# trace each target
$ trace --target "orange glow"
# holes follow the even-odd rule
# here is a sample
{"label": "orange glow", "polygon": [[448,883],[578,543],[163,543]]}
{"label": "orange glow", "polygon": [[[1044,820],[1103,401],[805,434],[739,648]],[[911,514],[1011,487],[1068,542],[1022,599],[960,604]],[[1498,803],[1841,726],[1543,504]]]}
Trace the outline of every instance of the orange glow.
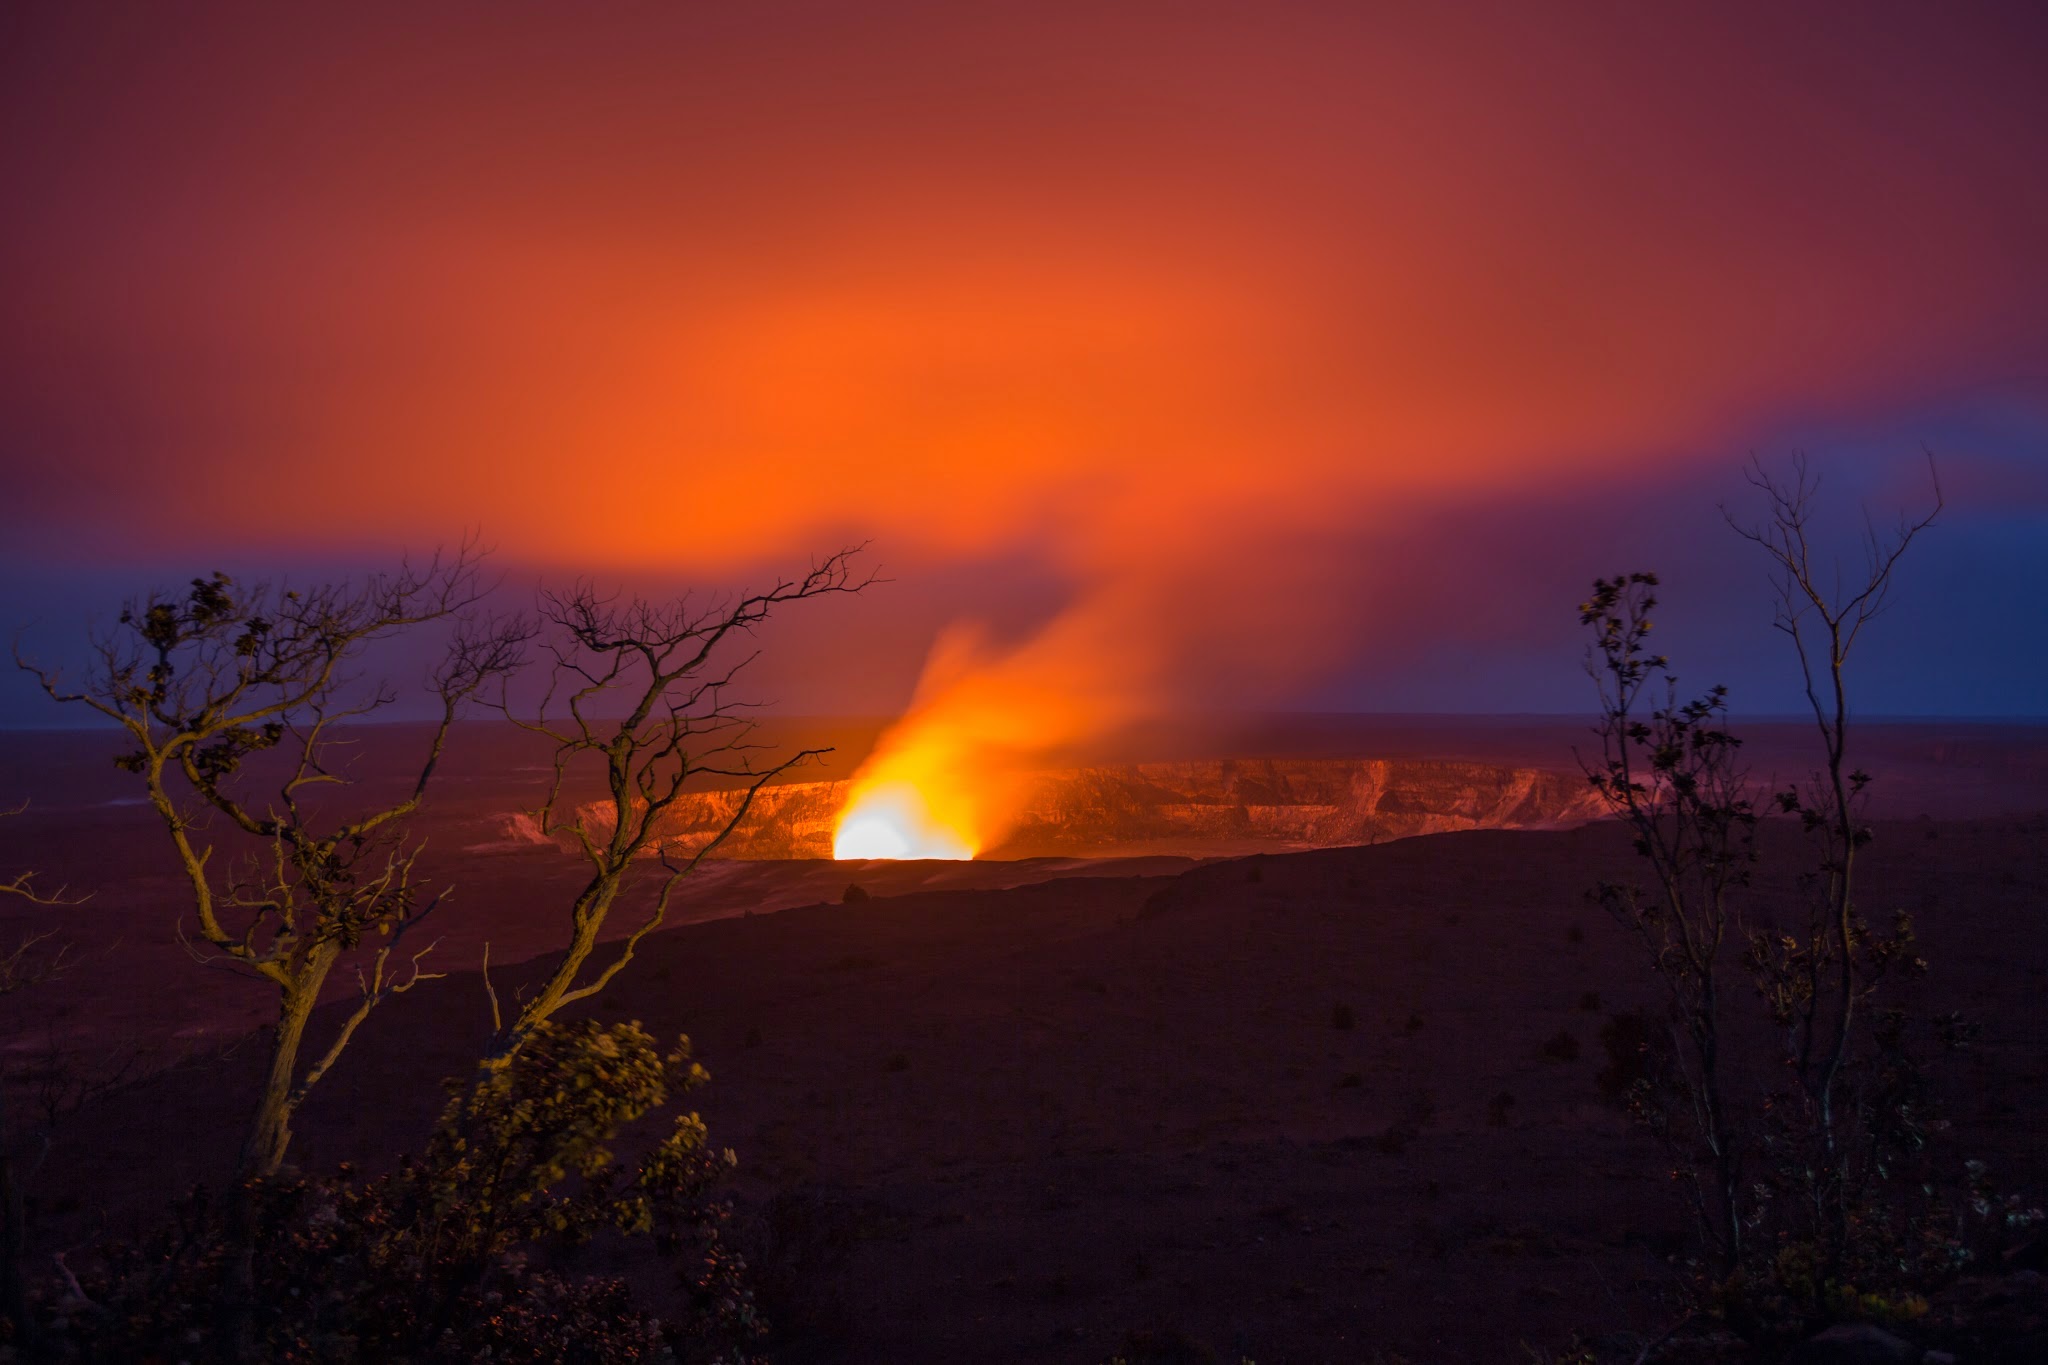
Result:
{"label": "orange glow", "polygon": [[[2042,86],[2024,41],[1954,54],[1966,31],[1931,9],[1856,19],[1854,62],[1834,27],[1788,17],[1473,22],[1449,7],[1154,8],[1052,4],[993,19],[976,8],[880,3],[828,44],[774,7],[709,20],[687,5],[601,26],[536,8],[464,34],[451,72],[447,32],[371,5],[334,24],[265,5],[97,24],[92,6],[40,13],[5,107],[50,132],[0,150],[18,204],[4,227],[11,317],[0,329],[0,402],[38,467],[16,542],[67,556],[427,546],[475,526],[518,563],[601,573],[727,573],[871,536],[884,556],[943,562],[1022,552],[1092,571],[1156,536],[1221,524],[1284,547],[1303,512],[1353,522],[1397,498],[1515,492],[1640,470],[1645,452],[1740,449],[1750,422],[1789,410],[1821,413],[1970,375],[2048,306],[2038,247],[2048,181],[2014,172],[2048,157]],[[132,478],[128,461],[184,471],[178,479]]]}
{"label": "orange glow", "polygon": [[1007,651],[992,647],[976,629],[963,626],[944,632],[930,654],[911,709],[881,740],[853,780],[835,847],[875,849],[894,841],[911,848],[954,847],[967,853],[835,853],[839,856],[977,856],[997,846],[1014,825],[1028,772],[1052,756],[1145,714],[1159,695],[1159,632],[1137,629],[1142,614],[1127,595],[1105,590],[1088,597],[1026,642]]}
{"label": "orange glow", "polygon": [[1674,477],[1752,446],[1774,420],[1828,422],[2002,375],[2042,372],[2048,176],[2048,88],[2028,7],[1962,25],[1935,7],[1890,7],[1837,25],[1760,4],[1631,18],[1508,7],[1484,23],[1456,6],[953,4],[640,7],[602,23],[545,6],[423,24],[408,6],[352,6],[343,20],[257,3],[107,16],[98,6],[42,6],[15,26],[0,112],[38,135],[0,141],[0,182],[14,191],[0,231],[0,459],[14,465],[0,543],[49,565],[216,564],[224,554],[347,565],[482,532],[518,581],[585,574],[661,593],[681,582],[748,584],[807,555],[866,540],[909,591],[863,599],[818,710],[894,708],[932,621],[899,602],[997,569],[1029,582],[992,620],[1050,620],[1038,636],[936,653],[912,709],[861,782],[906,781],[931,819],[983,854],[1003,836],[1006,772],[1164,706],[1279,701],[1343,639],[1373,646],[1361,599],[1405,611],[1414,575],[1474,558],[1470,545],[1426,543],[1434,510],[1463,503],[1526,504]]}
{"label": "orange glow", "polygon": [[919,775],[926,780],[881,780],[868,783],[853,797],[835,832],[833,857],[840,860],[881,859],[969,860],[976,851],[955,823],[963,811],[951,805],[939,806],[932,793],[949,795],[951,773],[937,772]]}

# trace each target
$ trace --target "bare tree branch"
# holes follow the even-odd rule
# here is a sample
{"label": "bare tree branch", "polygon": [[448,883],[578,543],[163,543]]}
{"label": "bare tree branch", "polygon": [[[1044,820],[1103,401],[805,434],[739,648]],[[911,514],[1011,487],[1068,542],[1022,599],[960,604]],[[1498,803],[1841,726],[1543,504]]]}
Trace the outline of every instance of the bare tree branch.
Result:
{"label": "bare tree branch", "polygon": [[[60,887],[55,892],[44,892],[37,889],[34,884],[38,873],[32,870],[18,872],[9,880],[0,883],[0,896],[12,896],[36,905],[48,907],[73,906],[81,904],[90,899],[89,895],[70,896],[68,886]],[[10,810],[0,812],[0,818],[18,816],[28,809],[29,803],[25,801]]]}
{"label": "bare tree branch", "polygon": [[[1810,1088],[1830,1145],[1834,1142],[1833,1095],[1854,1020],[1856,1001],[1854,871],[1857,851],[1869,840],[1859,815],[1869,776],[1848,761],[1850,704],[1845,671],[1860,631],[1886,606],[1897,566],[1915,539],[1933,525],[1945,502],[1932,452],[1926,456],[1933,505],[1919,517],[1902,512],[1890,532],[1880,534],[1866,508],[1863,576],[1846,587],[1840,563],[1832,565],[1833,588],[1823,588],[1815,559],[1811,524],[1820,481],[1804,456],[1793,456],[1788,475],[1775,474],[1753,457],[1747,479],[1766,499],[1767,518],[1744,524],[1723,508],[1724,516],[1737,533],[1763,550],[1771,564],[1779,628],[1791,638],[1800,663],[1805,694],[1823,745],[1825,768],[1802,792],[1797,786],[1779,794],[1780,809],[1803,817],[1807,830],[1821,840],[1827,916],[1815,926],[1822,937],[1808,959],[1802,1058],[1823,1058]],[[1818,1017],[1823,998],[1817,975],[1826,963],[1837,976],[1830,1019]],[[1818,1034],[1822,1023],[1829,1025],[1829,1037]]]}
{"label": "bare tree branch", "polygon": [[[544,833],[573,841],[591,872],[570,908],[568,942],[563,956],[510,1022],[499,1026],[509,1048],[564,1006],[597,995],[632,959],[641,941],[664,923],[676,886],[747,817],[761,788],[826,751],[810,749],[769,763],[756,760],[765,747],[753,739],[752,704],[729,694],[755,654],[732,656],[730,647],[788,604],[831,595],[860,593],[880,579],[853,567],[862,546],[853,546],[814,562],[805,573],[779,580],[763,591],[702,605],[685,596],[669,604],[602,592],[587,582],[541,596],[539,614],[546,631],[541,645],[553,667],[536,710],[517,714],[501,685],[497,704],[519,726],[554,746],[550,780],[534,817]],[[618,896],[633,883],[637,866],[664,852],[658,836],[663,817],[703,778],[742,782],[745,794],[724,826],[680,864],[659,856],[659,886],[654,901],[606,963],[585,977]],[[592,769],[604,793],[592,810],[577,807],[571,785],[575,774]]]}

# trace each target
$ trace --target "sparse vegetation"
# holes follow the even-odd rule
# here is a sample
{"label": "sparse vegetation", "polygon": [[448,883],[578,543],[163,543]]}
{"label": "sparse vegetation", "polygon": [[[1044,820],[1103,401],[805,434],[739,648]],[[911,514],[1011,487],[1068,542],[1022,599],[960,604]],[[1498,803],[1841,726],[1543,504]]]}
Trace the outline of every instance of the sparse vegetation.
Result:
{"label": "sparse vegetation", "polygon": [[[170,834],[199,916],[196,952],[271,981],[281,1000],[262,1100],[224,1190],[197,1189],[157,1231],[81,1250],[37,1304],[10,1270],[19,1264],[19,1188],[0,1142],[0,1181],[9,1218],[0,1269],[14,1348],[113,1361],[180,1355],[231,1360],[747,1361],[764,1331],[712,1189],[734,1158],[711,1150],[696,1114],[683,1114],[631,1164],[612,1156],[639,1123],[706,1079],[684,1039],[664,1053],[638,1025],[557,1021],[557,1011],[600,994],[662,919],[675,883],[723,834],[678,863],[661,856],[655,820],[694,778],[711,774],[748,783],[727,835],[761,785],[805,754],[754,772],[745,707],[722,694],[745,659],[710,668],[721,641],[754,628],[776,604],[858,587],[839,554],[799,579],[706,613],[609,603],[584,590],[543,602],[558,682],[572,674],[565,728],[544,705],[529,727],[556,741],[555,775],[540,827],[574,837],[593,870],[571,907],[566,953],[506,1021],[484,962],[496,1036],[451,1096],[421,1155],[390,1171],[306,1177],[284,1170],[293,1116],[379,1003],[431,977],[409,937],[437,904],[414,873],[420,845],[407,835],[463,705],[516,669],[532,633],[522,621],[479,617],[479,557],[467,546],[454,560],[349,587],[243,589],[221,574],[129,607],[75,692],[52,670],[34,670],[51,695],[118,720],[134,747],[122,757]],[[417,772],[395,798],[348,807],[338,728],[392,703],[390,688],[359,688],[347,668],[371,642],[448,619],[456,625],[431,685],[438,713]],[[643,1310],[625,1279],[574,1273],[565,1257],[585,1242],[646,1237],[681,1275],[679,1311]],[[653,910],[586,976],[607,915],[643,853],[655,855],[663,878]],[[333,970],[354,956],[362,995],[310,1067],[299,1060],[305,1028]],[[564,798],[571,763],[593,755],[603,769],[612,823],[600,831]],[[0,961],[9,982],[31,983],[40,934]],[[231,862],[221,838],[247,840],[254,853]],[[617,695],[629,702],[624,719],[596,718]],[[26,875],[0,890],[36,897]]]}
{"label": "sparse vegetation", "polygon": [[[241,1273],[241,1237],[223,1233],[223,1212],[203,1189],[182,1206],[177,1221],[137,1243],[108,1243],[77,1267],[76,1289],[45,1304],[45,1331],[67,1351],[96,1361],[158,1358],[169,1343],[192,1357],[335,1362],[432,1361],[580,1361],[603,1365],[659,1359],[745,1361],[764,1330],[728,1235],[729,1211],[709,1195],[733,1154],[709,1150],[702,1122],[686,1114],[632,1166],[619,1163],[611,1148],[630,1125],[705,1079],[683,1042],[664,1054],[637,1024],[605,1026],[587,1022],[535,1029],[520,1052],[493,1065],[481,1084],[456,1090],[423,1155],[377,1177],[343,1169],[325,1178],[256,1179],[242,1196],[252,1211],[252,1273]],[[691,1315],[670,1321],[640,1307],[627,1283],[611,1276],[573,1276],[549,1267],[549,1255],[604,1235],[648,1238],[674,1265]]]}
{"label": "sparse vegetation", "polygon": [[[59,703],[86,708],[120,725],[131,747],[115,763],[136,776],[175,849],[196,920],[195,959],[227,965],[270,983],[278,996],[268,1075],[240,1148],[239,1167],[265,1176],[279,1169],[290,1143],[292,1118],[377,1004],[429,978],[422,963],[432,944],[412,949],[409,939],[440,899],[415,881],[417,845],[406,836],[465,703],[519,666],[527,628],[474,614],[484,590],[479,550],[466,544],[453,558],[366,579],[307,587],[238,584],[222,573],[196,580],[180,595],[157,593],[127,604],[114,630],[97,638],[82,682],[73,688],[60,670],[16,660]],[[398,699],[386,685],[364,688],[349,670],[372,643],[452,619],[457,624],[428,685],[437,713],[410,785],[394,799],[345,810],[347,740],[335,728],[372,716]],[[359,958],[360,1000],[316,1059],[301,1067],[306,1028],[331,974],[345,958]]]}
{"label": "sparse vegetation", "polygon": [[1873,836],[1860,810],[1872,777],[1853,765],[1847,666],[1853,644],[1884,603],[1900,559],[1934,514],[1868,535],[1866,573],[1848,588],[1829,591],[1809,538],[1816,483],[1801,462],[1784,481],[1756,466],[1751,479],[1769,504],[1767,520],[1736,529],[1766,552],[1776,574],[1777,625],[1795,647],[1823,754],[1815,778],[1776,791],[1767,809],[1795,821],[1811,843],[1812,865],[1798,878],[1806,910],[1791,922],[1763,918],[1745,898],[1758,852],[1759,805],[1720,686],[1683,701],[1664,657],[1648,651],[1658,579],[1642,572],[1597,582],[1579,614],[1596,636],[1589,667],[1600,687],[1602,756],[1587,766],[1589,780],[1629,830],[1653,885],[1601,884],[1594,896],[1641,946],[1666,995],[1664,1030],[1640,1013],[1614,1015],[1603,1029],[1602,1091],[1627,1095],[1633,1112],[1677,1153],[1706,1252],[1702,1302],[1754,1339],[1800,1335],[1831,1319],[1904,1303],[1969,1263],[1973,1203],[1981,1226],[1988,1201],[1971,1199],[1938,1157],[1939,1122],[1918,1054],[1926,1045],[1961,1046],[1968,1034],[1955,1020],[1914,1020],[1887,994],[1898,980],[1923,971],[1910,916],[1901,909],[1875,929],[1858,895],[1857,857]]}
{"label": "sparse vegetation", "polygon": [[[499,707],[512,722],[553,746],[553,777],[534,817],[541,831],[573,840],[590,872],[569,906],[565,951],[508,1021],[493,1010],[502,1049],[513,1049],[560,1010],[599,994],[632,960],[647,935],[662,927],[679,882],[732,835],[765,785],[823,752],[808,749],[759,763],[752,706],[729,692],[754,655],[731,652],[777,611],[799,601],[863,590],[875,580],[854,571],[857,546],[819,559],[805,572],[739,598],[706,605],[608,597],[588,583],[540,598],[541,645],[552,665],[548,689],[529,715],[500,693]],[[673,850],[661,837],[661,818],[705,778],[739,784],[742,793],[722,826]],[[645,871],[658,885],[652,904],[607,956],[597,951],[618,898]],[[570,798],[570,778],[587,767],[601,780],[603,797],[588,810]]]}

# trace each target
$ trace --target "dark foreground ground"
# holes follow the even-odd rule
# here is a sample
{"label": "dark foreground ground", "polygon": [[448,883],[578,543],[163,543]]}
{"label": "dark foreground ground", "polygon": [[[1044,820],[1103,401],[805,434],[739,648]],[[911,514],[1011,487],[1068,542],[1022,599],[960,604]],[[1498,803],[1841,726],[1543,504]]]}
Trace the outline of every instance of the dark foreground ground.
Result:
{"label": "dark foreground ground", "polygon": [[[664,931],[603,1000],[601,1014],[691,1036],[714,1081],[692,1098],[742,1163],[738,1183],[786,1360],[1100,1362],[1134,1329],[1171,1329],[1232,1360],[1517,1362],[1578,1332],[1615,1348],[1663,1329],[1683,1226],[1659,1155],[1600,1093],[1600,1024],[1653,995],[1630,947],[1584,898],[1585,888],[1632,865],[1616,829],[1475,833],[1233,861],[1027,867],[760,865],[745,874],[756,901],[825,900]],[[129,1225],[192,1180],[220,1177],[252,1083],[259,991],[187,959],[168,932],[175,890],[150,855],[81,830],[78,851],[46,838],[43,863],[101,895],[62,916],[81,940],[81,966],[41,1003],[8,1002],[16,1057],[56,1038],[74,1046],[146,1046],[162,1071],[82,1112],[62,1131],[38,1186],[39,1245],[47,1252]],[[1872,910],[1913,909],[1933,968],[1920,1003],[1963,1010],[1986,1026],[1953,1091],[1962,1144],[2010,1188],[2048,1192],[2048,912],[2048,819],[2011,817],[1884,825],[1865,882]],[[464,1069],[488,1023],[477,950],[490,937],[500,992],[532,976],[574,869],[547,850],[471,854],[437,960],[449,974],[381,1010],[301,1117],[303,1161],[383,1163],[421,1138],[445,1076]],[[853,878],[874,898],[843,906],[833,888]]]}

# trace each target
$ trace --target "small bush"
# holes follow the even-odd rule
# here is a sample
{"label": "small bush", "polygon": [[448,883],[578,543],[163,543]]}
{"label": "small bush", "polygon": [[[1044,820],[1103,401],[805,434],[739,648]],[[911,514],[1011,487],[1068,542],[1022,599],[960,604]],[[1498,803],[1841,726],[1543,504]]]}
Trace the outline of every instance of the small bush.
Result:
{"label": "small bush", "polygon": [[1334,1029],[1345,1031],[1354,1030],[1356,1021],[1354,1011],[1348,1005],[1338,1004],[1333,1007],[1330,1016],[1330,1026]]}
{"label": "small bush", "polygon": [[[222,1199],[201,1190],[178,1207],[176,1220],[141,1242],[103,1245],[77,1268],[93,1310],[48,1324],[83,1359],[256,1359],[362,1363],[479,1360],[613,1365],[661,1358],[749,1360],[763,1327],[725,1234],[730,1210],[707,1197],[733,1156],[708,1150],[702,1122],[688,1114],[631,1170],[616,1163],[609,1146],[625,1127],[706,1078],[682,1043],[665,1055],[637,1024],[605,1026],[586,1020],[570,1026],[541,1025],[518,1054],[488,1066],[474,1085],[458,1086],[424,1154],[383,1176],[367,1179],[344,1167],[329,1177],[253,1180]],[[646,1236],[676,1265],[688,1312],[665,1319],[639,1305],[626,1281],[606,1276],[571,1276],[545,1265],[548,1253],[579,1245],[602,1233]]]}
{"label": "small bush", "polygon": [[1579,1040],[1568,1030],[1561,1030],[1556,1034],[1544,1042],[1540,1049],[1541,1055],[1546,1059],[1559,1062],[1571,1062],[1578,1058],[1581,1050]]}

